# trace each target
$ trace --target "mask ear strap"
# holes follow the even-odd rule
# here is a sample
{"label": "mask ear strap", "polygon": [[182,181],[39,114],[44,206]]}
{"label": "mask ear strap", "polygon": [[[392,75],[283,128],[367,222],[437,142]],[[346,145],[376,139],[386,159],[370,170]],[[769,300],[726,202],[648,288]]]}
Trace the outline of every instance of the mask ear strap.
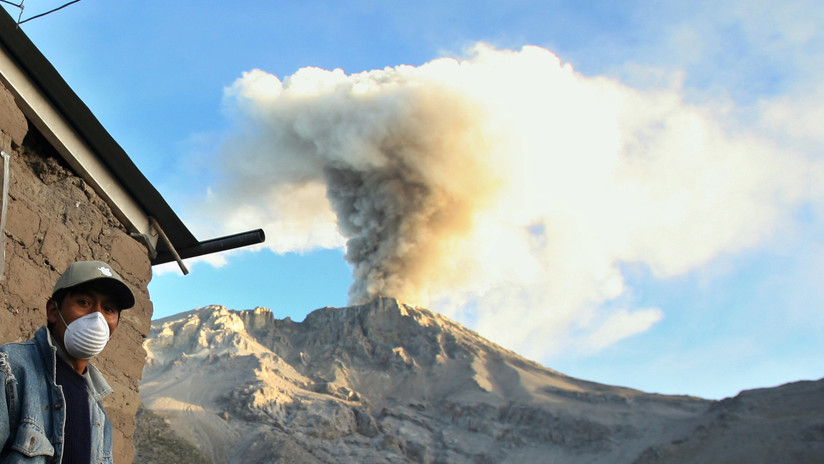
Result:
{"label": "mask ear strap", "polygon": [[68,325],[63,317],[61,312],[59,306],[57,306],[56,309],[57,312],[59,317],[64,324],[65,327],[68,328]]}

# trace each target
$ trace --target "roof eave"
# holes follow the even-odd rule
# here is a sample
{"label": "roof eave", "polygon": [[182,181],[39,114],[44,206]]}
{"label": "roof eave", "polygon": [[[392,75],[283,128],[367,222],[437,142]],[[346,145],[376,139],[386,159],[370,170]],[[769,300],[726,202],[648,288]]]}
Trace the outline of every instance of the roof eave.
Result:
{"label": "roof eave", "polygon": [[[115,214],[131,233],[143,236],[149,246],[158,247],[158,232],[152,225],[151,217],[162,227],[173,249],[185,258],[261,243],[266,238],[261,229],[199,242],[156,189],[139,170],[122,148],[105,129],[93,114],[8,14],[4,9],[0,16],[0,80],[14,95],[25,115],[49,141],[74,170],[109,204]],[[173,250],[158,250],[157,256],[152,258],[152,265],[168,262]]]}

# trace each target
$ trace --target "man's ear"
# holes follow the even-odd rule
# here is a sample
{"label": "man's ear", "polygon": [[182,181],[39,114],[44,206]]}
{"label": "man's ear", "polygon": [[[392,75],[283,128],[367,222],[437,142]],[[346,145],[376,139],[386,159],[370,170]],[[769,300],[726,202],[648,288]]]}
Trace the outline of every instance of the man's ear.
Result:
{"label": "man's ear", "polygon": [[53,298],[49,298],[46,304],[47,319],[50,324],[56,324],[58,320],[58,315],[57,313],[59,310],[57,303]]}

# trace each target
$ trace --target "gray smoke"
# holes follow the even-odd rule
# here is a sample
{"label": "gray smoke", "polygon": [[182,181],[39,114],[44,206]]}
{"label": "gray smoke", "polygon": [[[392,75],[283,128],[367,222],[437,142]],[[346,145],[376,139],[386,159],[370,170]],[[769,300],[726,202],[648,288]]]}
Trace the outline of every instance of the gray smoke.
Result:
{"label": "gray smoke", "polygon": [[[239,85],[278,87],[284,95],[268,102],[256,93],[255,105],[243,109],[257,119],[246,120],[244,136],[232,142],[244,153],[244,164],[232,164],[233,178],[241,180],[232,188],[247,192],[269,192],[275,202],[261,207],[274,210],[293,202],[292,192],[310,185],[321,185],[340,234],[346,241],[346,258],[352,265],[354,282],[350,291],[351,303],[363,303],[379,295],[398,297],[405,301],[427,303],[432,279],[453,265],[459,243],[473,232],[475,214],[487,207],[501,178],[489,160],[488,134],[483,132],[482,108],[439,83],[402,85],[404,73],[414,72],[414,68],[351,76],[309,68],[288,79],[285,85],[260,72],[249,73]],[[313,217],[323,200],[315,198],[306,203]],[[307,97],[301,84],[309,81],[315,94]],[[302,212],[296,215],[298,221],[306,215]]]}
{"label": "gray smoke", "polygon": [[451,265],[454,244],[470,234],[473,227],[473,214],[483,208],[496,184],[496,174],[482,161],[488,158],[483,146],[475,142],[485,140],[477,125],[465,123],[473,118],[468,112],[469,107],[455,99],[448,111],[439,110],[445,102],[421,96],[419,90],[410,94],[404,105],[404,119],[390,126],[373,145],[382,160],[379,166],[362,169],[340,163],[330,163],[324,167],[327,195],[338,219],[339,230],[346,239],[346,258],[354,267],[354,283],[350,291],[352,303],[364,303],[378,295],[393,296],[418,302],[426,302],[431,278]]}
{"label": "gray smoke", "polygon": [[350,303],[361,303],[381,294],[430,307],[465,322],[499,342],[539,357],[573,342],[583,349],[595,350],[649,328],[664,316],[659,308],[634,308],[627,294],[620,263],[644,263],[656,276],[669,277],[696,269],[723,254],[733,253],[770,239],[778,224],[789,222],[792,206],[805,198],[798,180],[812,167],[748,134],[727,135],[715,115],[704,108],[684,103],[678,83],[650,92],[637,91],[610,79],[583,77],[548,51],[534,46],[511,52],[480,45],[464,60],[443,58],[418,67],[401,66],[349,75],[340,70],[305,68],[282,80],[259,69],[244,74],[226,93],[227,108],[237,125],[226,145],[222,177],[210,204],[234,230],[262,222],[267,232],[267,246],[278,252],[345,246],[353,270]]}

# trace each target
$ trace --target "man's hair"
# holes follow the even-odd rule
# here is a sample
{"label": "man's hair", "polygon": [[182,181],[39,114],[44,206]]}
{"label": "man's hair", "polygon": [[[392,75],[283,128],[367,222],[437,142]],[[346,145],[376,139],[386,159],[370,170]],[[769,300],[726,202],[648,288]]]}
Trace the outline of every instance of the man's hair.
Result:
{"label": "man's hair", "polygon": [[[60,289],[51,296],[48,300],[53,300],[56,304],[59,312],[63,301],[68,294],[70,289]],[[47,328],[51,331],[54,327],[54,323],[47,320]]]}
{"label": "man's hair", "polygon": [[68,294],[70,289],[60,289],[51,296],[50,299],[54,300],[57,304],[59,309],[62,304],[63,301]]}

